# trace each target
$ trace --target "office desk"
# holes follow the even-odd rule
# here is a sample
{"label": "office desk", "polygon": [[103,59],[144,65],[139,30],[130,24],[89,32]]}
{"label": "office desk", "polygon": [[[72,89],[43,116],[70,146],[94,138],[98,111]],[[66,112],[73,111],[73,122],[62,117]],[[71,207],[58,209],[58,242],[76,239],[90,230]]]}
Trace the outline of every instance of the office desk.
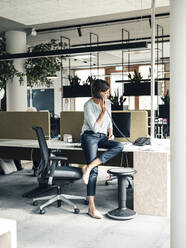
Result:
{"label": "office desk", "polygon": [[[156,139],[152,146],[137,147],[132,145],[124,145],[124,152],[133,153],[133,167],[138,171],[134,178],[134,209],[137,213],[154,215],[167,216],[170,208],[169,204],[170,178],[169,179],[170,171],[169,161],[170,153],[170,144],[169,140]],[[39,148],[37,140],[10,140],[0,139],[0,158],[9,159],[15,159],[36,160],[40,157],[39,152]],[[74,146],[58,140],[51,140],[47,141],[49,149],[54,149],[61,150],[65,155],[69,157],[70,163],[85,163],[83,153],[81,147]],[[110,161],[111,162],[105,165],[112,165],[119,166],[123,163],[123,159],[122,153]],[[99,153],[105,150],[103,149],[99,149]]]}
{"label": "office desk", "polygon": [[[36,140],[30,140],[4,139],[0,139],[0,158],[5,159],[26,160],[36,160],[36,161],[40,159],[40,155],[38,141]],[[69,158],[69,162],[72,163],[85,164],[85,161],[83,152],[81,147],[79,143],[73,144],[64,142],[59,140],[53,139],[47,141],[48,147],[51,150],[58,150],[63,153],[63,154]],[[109,163],[106,165],[119,166],[123,163],[122,158],[123,160],[123,156],[120,154],[111,160],[110,159]],[[103,152],[106,149],[99,149],[99,153]]]}

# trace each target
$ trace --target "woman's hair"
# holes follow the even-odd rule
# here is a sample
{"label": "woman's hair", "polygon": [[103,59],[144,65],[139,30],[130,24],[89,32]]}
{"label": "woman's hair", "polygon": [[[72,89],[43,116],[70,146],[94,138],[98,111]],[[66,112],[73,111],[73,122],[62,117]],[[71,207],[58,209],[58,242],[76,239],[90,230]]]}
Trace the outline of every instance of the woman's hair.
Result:
{"label": "woman's hair", "polygon": [[92,97],[96,98],[100,98],[100,92],[104,92],[108,90],[110,87],[108,83],[107,82],[107,81],[99,79],[95,79],[97,80],[94,80],[91,86],[91,89]]}

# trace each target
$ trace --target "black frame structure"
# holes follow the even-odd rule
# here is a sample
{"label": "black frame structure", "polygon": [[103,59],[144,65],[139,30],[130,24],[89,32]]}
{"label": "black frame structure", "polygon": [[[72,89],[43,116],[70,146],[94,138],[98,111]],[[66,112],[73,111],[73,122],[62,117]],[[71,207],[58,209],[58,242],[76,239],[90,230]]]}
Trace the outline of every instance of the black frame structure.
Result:
{"label": "black frame structure", "polygon": [[40,52],[24,53],[9,54],[3,55],[0,56],[0,61],[16,59],[25,58],[37,58],[53,56],[59,56],[77,54],[94,52],[107,51],[127,49],[134,49],[147,48],[147,42],[132,42],[134,43],[120,44],[107,45],[99,46],[92,46],[80,48],[61,49],[49,51]]}

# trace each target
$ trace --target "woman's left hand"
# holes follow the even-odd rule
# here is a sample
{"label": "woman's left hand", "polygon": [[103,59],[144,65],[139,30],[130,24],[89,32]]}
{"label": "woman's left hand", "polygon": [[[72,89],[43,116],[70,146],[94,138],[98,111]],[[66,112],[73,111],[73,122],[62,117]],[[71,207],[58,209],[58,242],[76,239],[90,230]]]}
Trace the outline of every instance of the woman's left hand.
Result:
{"label": "woman's left hand", "polygon": [[111,132],[108,137],[108,140],[114,140],[114,136]]}

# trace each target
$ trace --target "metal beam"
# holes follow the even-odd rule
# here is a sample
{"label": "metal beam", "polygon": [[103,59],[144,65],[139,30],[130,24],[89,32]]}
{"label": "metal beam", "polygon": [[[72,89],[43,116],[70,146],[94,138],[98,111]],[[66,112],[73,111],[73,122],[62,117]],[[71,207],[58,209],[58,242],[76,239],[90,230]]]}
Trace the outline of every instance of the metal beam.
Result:
{"label": "metal beam", "polygon": [[[136,38],[128,39],[124,39],[123,42],[136,42],[143,41],[151,40],[151,37],[147,37],[149,36],[145,37]],[[121,40],[111,40],[109,41],[103,41],[98,43],[96,42],[92,42],[91,44],[94,45],[100,44],[98,45],[104,44],[119,43],[120,43],[123,41]],[[161,40],[160,39],[159,43],[164,42],[162,43],[167,42],[171,41],[168,39],[165,40],[164,38],[170,38],[170,35],[165,35],[161,36],[155,36],[156,39],[163,38],[163,41]],[[91,43],[81,43],[77,44],[71,45],[71,47],[89,46],[90,44]],[[147,43],[151,44],[151,41],[150,41]]]}
{"label": "metal beam", "polygon": [[95,46],[79,48],[62,49],[58,50],[46,51],[42,52],[22,53],[11,54],[1,55],[0,57],[0,61],[10,60],[15,59],[37,58],[47,57],[56,56],[70,55],[75,54],[79,54],[93,52],[109,51],[114,50],[121,50],[147,48],[147,43],[145,42],[134,42],[136,43],[118,44],[111,45]]}
{"label": "metal beam", "polygon": [[[168,81],[171,79],[168,77],[164,78],[155,78],[155,81]],[[131,82],[131,80],[129,79],[127,80],[116,80],[115,83],[120,83]],[[143,79],[142,78],[141,83],[146,82],[151,82],[151,79]]]}

